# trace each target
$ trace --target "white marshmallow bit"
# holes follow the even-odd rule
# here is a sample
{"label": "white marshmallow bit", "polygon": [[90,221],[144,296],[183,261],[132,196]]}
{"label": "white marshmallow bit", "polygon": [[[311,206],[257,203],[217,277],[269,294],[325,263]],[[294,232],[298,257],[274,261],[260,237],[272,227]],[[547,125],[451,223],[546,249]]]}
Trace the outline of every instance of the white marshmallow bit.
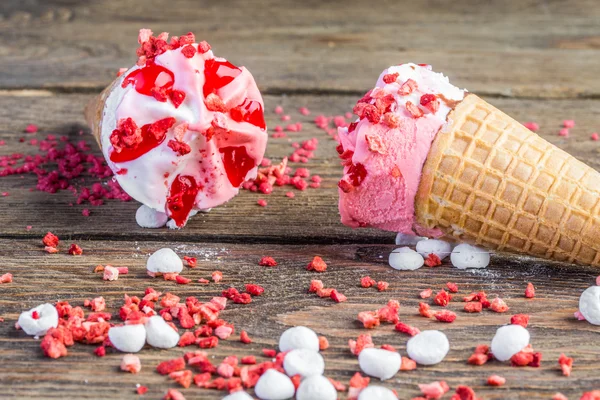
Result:
{"label": "white marshmallow bit", "polygon": [[394,250],[390,253],[388,261],[391,267],[397,270],[416,270],[424,265],[424,259],[420,254],[413,250],[408,247],[403,247]]}
{"label": "white marshmallow bit", "polygon": [[508,361],[511,357],[525,348],[529,343],[530,339],[530,335],[527,329],[520,325],[513,324],[499,327],[491,343],[491,351],[495,358],[500,361]]}
{"label": "white marshmallow bit", "polygon": [[319,340],[317,334],[312,330],[303,326],[297,326],[287,330],[280,336],[279,343],[279,351],[284,352],[302,348],[312,350],[318,353],[319,349]]}
{"label": "white marshmallow bit", "polygon": [[386,380],[392,377],[399,371],[401,364],[401,357],[398,352],[390,351],[384,349],[374,348],[366,348],[361,351],[358,358],[360,369],[366,374],[378,378],[382,380]]}
{"label": "white marshmallow bit", "polygon": [[451,254],[452,248],[451,244],[447,242],[441,240],[433,239],[419,241],[416,245],[416,251],[420,253],[426,259],[431,253],[435,254],[442,260],[446,257]]}
{"label": "white marshmallow bit", "polygon": [[109,329],[108,335],[113,347],[122,352],[131,353],[138,353],[143,347],[146,340],[146,330],[143,324],[135,324],[131,325],[115,326]]}
{"label": "white marshmallow bit", "polygon": [[258,380],[254,389],[257,397],[262,400],[284,400],[292,398],[295,392],[295,388],[290,378],[274,369],[268,369]]}
{"label": "white marshmallow bit", "polygon": [[146,342],[150,345],[156,348],[168,349],[174,347],[178,344],[180,337],[178,333],[159,315],[155,315],[147,319],[145,324],[146,332]]}
{"label": "white marshmallow bit", "polygon": [[221,400],[254,400],[252,396],[250,396],[247,392],[243,391],[238,391],[226,396]]}
{"label": "white marshmallow bit", "polygon": [[145,205],[141,205],[136,212],[136,221],[139,226],[143,228],[158,228],[163,227],[167,223],[168,217],[164,212],[160,212]]}
{"label": "white marshmallow bit", "polygon": [[40,336],[45,335],[50,328],[57,328],[59,318],[58,313],[55,307],[52,304],[46,303],[37,306],[28,311],[22,312],[19,317],[17,323],[27,335],[36,336]]}
{"label": "white marshmallow bit", "polygon": [[437,330],[427,330],[421,332],[410,339],[407,343],[407,352],[410,358],[419,364],[424,365],[433,365],[442,362],[449,350],[449,342],[446,335],[442,332]]}
{"label": "white marshmallow bit", "polygon": [[296,400],[337,400],[337,391],[331,382],[325,377],[321,375],[314,375],[302,380],[296,393]]}
{"label": "white marshmallow bit", "polygon": [[579,302],[579,311],[588,322],[595,325],[600,325],[600,286],[592,286],[587,289],[581,294]]}
{"label": "white marshmallow bit", "polygon": [[476,268],[484,268],[488,266],[490,261],[490,253],[485,249],[467,244],[460,244],[454,248],[451,254],[451,262],[453,266],[459,269]]}
{"label": "white marshmallow bit", "polygon": [[147,260],[147,271],[150,276],[154,276],[158,274],[173,273],[178,273],[182,271],[183,267],[183,262],[171,248],[162,248],[153,253]]}
{"label": "white marshmallow bit", "polygon": [[358,396],[358,400],[398,400],[398,398],[393,391],[387,388],[380,386],[372,385],[363,389]]}
{"label": "white marshmallow bit", "polygon": [[395,240],[395,244],[398,246],[412,246],[416,245],[419,241],[426,240],[426,238],[424,237],[407,234],[402,233],[398,233]]}
{"label": "white marshmallow bit", "polygon": [[325,364],[322,356],[318,352],[307,349],[294,349],[286,354],[284,359],[283,366],[286,373],[289,377],[299,374],[303,378],[314,375],[323,375]]}

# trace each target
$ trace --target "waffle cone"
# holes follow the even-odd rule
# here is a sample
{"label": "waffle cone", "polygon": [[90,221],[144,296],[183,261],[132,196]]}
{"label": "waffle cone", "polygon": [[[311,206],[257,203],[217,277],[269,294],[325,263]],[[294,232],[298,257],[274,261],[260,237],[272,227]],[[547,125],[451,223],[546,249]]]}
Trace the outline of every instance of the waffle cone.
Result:
{"label": "waffle cone", "polygon": [[105,103],[114,86],[118,83],[119,79],[117,78],[98,95],[94,96],[86,105],[84,111],[84,115],[87,123],[91,130],[92,135],[94,136],[100,148],[102,148],[101,139],[102,125],[101,127],[104,111]]}
{"label": "waffle cone", "polygon": [[415,206],[417,222],[424,227],[441,229],[446,236],[492,249],[530,255],[555,260],[600,266],[600,174],[596,171],[532,132],[510,117],[473,94],[469,94],[449,114],[447,124],[436,136],[424,166]]}

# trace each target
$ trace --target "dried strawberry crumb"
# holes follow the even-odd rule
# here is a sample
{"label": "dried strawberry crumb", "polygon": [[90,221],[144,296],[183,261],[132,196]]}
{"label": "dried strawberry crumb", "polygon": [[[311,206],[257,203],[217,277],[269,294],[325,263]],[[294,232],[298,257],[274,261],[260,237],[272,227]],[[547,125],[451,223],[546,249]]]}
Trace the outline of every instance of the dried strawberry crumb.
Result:
{"label": "dried strawberry crumb", "polygon": [[434,94],[425,94],[421,96],[420,100],[420,104],[432,113],[436,113],[438,110],[440,105],[440,101],[436,95]]}
{"label": "dried strawberry crumb", "polygon": [[318,337],[319,341],[319,350],[322,351],[327,349],[328,347],[329,349],[329,344],[328,339],[324,336],[320,336]]}
{"label": "dried strawberry crumb", "polygon": [[560,365],[562,373],[565,376],[570,376],[572,369],[573,362],[573,358],[567,357],[566,355],[562,354],[561,354],[558,360],[558,364]]}
{"label": "dried strawberry crumb", "polygon": [[454,312],[447,310],[443,310],[435,313],[434,316],[438,321],[448,323],[453,323],[457,316]]}
{"label": "dried strawberry crumb", "polygon": [[215,336],[211,336],[203,339],[198,340],[197,343],[199,347],[204,349],[217,347],[219,339]]}
{"label": "dried strawberry crumb", "polygon": [[348,342],[351,351],[354,355],[358,356],[363,349],[368,348],[373,348],[374,346],[371,335],[367,334],[360,334],[355,342],[351,338]]}
{"label": "dried strawberry crumb", "polygon": [[263,199],[259,199],[257,202],[258,205],[262,207],[266,207],[268,203],[267,202],[267,201]]}
{"label": "dried strawberry crumb", "polygon": [[186,262],[188,266],[188,267],[193,268],[197,266],[197,258],[195,257],[184,256],[183,258]]}
{"label": "dried strawberry crumb", "polygon": [[220,282],[223,278],[223,275],[221,271],[214,271],[211,275],[213,281],[216,283]]}
{"label": "dried strawberry crumb", "polygon": [[482,304],[479,302],[467,302],[464,307],[464,311],[470,313],[477,313],[482,312]]}
{"label": "dried strawberry crumb", "polygon": [[188,144],[181,141],[175,140],[169,140],[168,144],[167,142],[168,147],[172,149],[175,153],[178,153],[178,156],[182,156],[187,154],[191,152],[191,148]]}
{"label": "dried strawberry crumb", "polygon": [[383,77],[383,82],[387,84],[390,84],[395,82],[399,75],[399,73],[393,73],[391,74],[385,74]]}
{"label": "dried strawberry crumb", "polygon": [[163,400],[185,400],[185,398],[182,393],[175,389],[169,389],[165,395],[162,399]]}
{"label": "dried strawberry crumb", "polygon": [[520,325],[526,328],[527,328],[530,316],[526,314],[516,314],[511,317],[511,324]]}
{"label": "dried strawberry crumb", "polygon": [[432,290],[431,287],[420,292],[419,296],[423,299],[430,298],[432,294]]}
{"label": "dried strawberry crumb", "polygon": [[378,291],[384,291],[388,289],[389,287],[389,283],[385,281],[380,281],[378,282],[377,283],[377,287]]}
{"label": "dried strawberry crumb", "polygon": [[506,379],[505,378],[498,375],[490,375],[487,380],[487,384],[491,386],[502,386],[506,383]]}
{"label": "dried strawberry crumb", "polygon": [[198,45],[198,52],[202,54],[204,54],[208,51],[211,50],[211,46],[205,41],[201,41]]}
{"label": "dried strawberry crumb", "polygon": [[8,283],[12,283],[13,281],[13,275],[10,273],[6,273],[0,276],[0,284]]}
{"label": "dried strawberry crumb", "polygon": [[320,280],[311,280],[311,282],[308,291],[310,293],[316,293],[324,287],[323,282]]}
{"label": "dried strawberry crumb", "polygon": [[461,385],[456,388],[455,395],[452,396],[450,400],[478,400],[478,398],[476,394],[473,389],[468,386],[462,385]]}
{"label": "dried strawberry crumb", "polygon": [[528,298],[534,298],[535,296],[535,290],[534,286],[530,281],[527,285],[525,292],[525,297]]}
{"label": "dried strawberry crumb", "polygon": [[457,293],[459,289],[458,288],[457,284],[452,282],[447,282],[446,287],[447,285],[448,290],[452,293]]}
{"label": "dried strawberry crumb", "polygon": [[162,375],[166,375],[176,371],[184,370],[186,365],[184,358],[179,358],[173,359],[161,362],[157,367],[157,372]]}
{"label": "dried strawberry crumb", "polygon": [[43,237],[42,241],[45,246],[52,247],[57,247],[59,243],[59,238],[55,235],[50,232],[49,232]]}
{"label": "dried strawberry crumb", "polygon": [[509,310],[509,308],[505,302],[501,298],[497,297],[490,303],[490,309],[495,312],[499,313],[503,313]]}
{"label": "dried strawberry crumb", "polygon": [[259,262],[260,267],[261,266],[266,266],[271,267],[276,266],[278,265],[274,258],[267,256],[263,256]]}
{"label": "dried strawberry crumb", "polygon": [[190,44],[183,47],[182,47],[181,51],[183,55],[187,58],[193,58],[196,53],[196,48]]}
{"label": "dried strawberry crumb", "polygon": [[539,124],[538,124],[534,122],[527,122],[523,124],[525,128],[526,128],[534,132],[536,132],[540,129]]}
{"label": "dried strawberry crumb", "polygon": [[307,265],[306,269],[310,271],[314,270],[316,272],[322,272],[326,271],[327,267],[327,265],[320,256],[315,256],[311,262]]}
{"label": "dried strawberry crumb", "polygon": [[452,296],[447,292],[443,289],[441,289],[434,298],[434,303],[440,306],[444,307],[448,305],[452,298]]}
{"label": "dried strawberry crumb", "polygon": [[375,328],[375,327],[380,325],[380,319],[375,312],[371,311],[362,311],[364,312],[359,312],[357,318],[361,323],[363,323],[364,328],[369,329]]}
{"label": "dried strawberry crumb", "polygon": [[275,357],[277,353],[276,350],[272,349],[263,348],[262,351],[264,355],[265,356],[269,358],[273,358]]}
{"label": "dried strawberry crumb", "polygon": [[395,327],[395,330],[399,332],[407,334],[411,336],[414,336],[421,332],[418,328],[410,326],[404,323],[400,322],[398,322]]}
{"label": "dried strawberry crumb", "polygon": [[430,253],[426,258],[424,263],[429,267],[435,267],[441,265],[441,259],[436,254],[432,253]]}
{"label": "dried strawberry crumb", "polygon": [[259,296],[263,294],[264,292],[264,288],[258,285],[254,284],[246,284],[245,286],[246,288],[246,292],[254,296]]}
{"label": "dried strawberry crumb", "polygon": [[573,128],[575,125],[575,121],[573,120],[564,120],[563,122],[563,126],[566,128]]}
{"label": "dried strawberry crumb", "polygon": [[72,255],[82,255],[83,251],[79,245],[75,244],[71,244],[70,249],[69,247],[68,253]]}
{"label": "dried strawberry crumb", "polygon": [[173,91],[169,92],[169,97],[175,108],[177,108],[182,104],[186,97],[186,96],[185,92],[178,90],[171,90]]}
{"label": "dried strawberry crumb", "polygon": [[406,109],[413,118],[419,118],[423,116],[424,114],[422,110],[416,105],[409,101],[407,101],[405,105]]}
{"label": "dried strawberry crumb", "polygon": [[407,357],[402,357],[401,360],[401,365],[400,370],[403,371],[408,371],[413,370],[417,368],[417,365],[415,361]]}
{"label": "dried strawberry crumb", "polygon": [[334,289],[332,288],[321,288],[316,291],[316,294],[321,298],[330,298],[331,296],[331,294]]}
{"label": "dried strawberry crumb", "polygon": [[252,343],[252,341],[248,334],[245,330],[242,330],[240,333],[240,342],[245,343],[243,344],[248,344]]}
{"label": "dried strawberry crumb", "polygon": [[419,388],[427,400],[428,399],[439,399],[446,393],[450,390],[450,388],[445,381],[437,381],[427,384],[418,384]]}
{"label": "dried strawberry crumb", "polygon": [[345,385],[338,381],[333,380],[332,378],[328,378],[328,379],[332,384],[336,390],[336,391],[341,392],[345,392],[347,389]]}
{"label": "dried strawberry crumb", "polygon": [[364,288],[368,288],[373,286],[377,284],[377,282],[369,276],[365,276],[360,279],[361,286]]}
{"label": "dried strawberry crumb", "polygon": [[148,389],[146,386],[141,386],[141,385],[136,388],[136,393],[139,395],[143,395],[147,393]]}
{"label": "dried strawberry crumb", "polygon": [[398,91],[398,94],[403,96],[407,95],[411,93],[416,89],[417,89],[417,84],[414,80],[410,79],[407,80],[407,81],[403,83]]}
{"label": "dried strawberry crumb", "polygon": [[433,317],[433,313],[430,309],[430,308],[429,304],[421,302],[420,304],[419,302],[419,314],[424,317],[429,318]]}
{"label": "dried strawberry crumb", "polygon": [[489,359],[489,358],[487,354],[477,353],[475,353],[471,355],[467,361],[468,364],[475,365],[482,365],[486,363]]}
{"label": "dried strawberry crumb", "polygon": [[347,297],[335,289],[333,289],[330,295],[331,299],[333,300],[337,303],[345,302],[347,299]]}

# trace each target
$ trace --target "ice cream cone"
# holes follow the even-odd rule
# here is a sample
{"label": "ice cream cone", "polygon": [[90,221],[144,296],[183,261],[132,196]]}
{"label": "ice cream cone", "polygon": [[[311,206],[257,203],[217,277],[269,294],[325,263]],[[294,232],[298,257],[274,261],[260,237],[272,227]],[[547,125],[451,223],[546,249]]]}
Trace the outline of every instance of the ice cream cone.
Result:
{"label": "ice cream cone", "polygon": [[91,130],[91,132],[101,149],[102,148],[101,139],[101,126],[103,114],[104,112],[105,102],[114,86],[120,80],[117,78],[98,95],[94,96],[86,105],[84,111],[84,115],[87,123]]}
{"label": "ice cream cone", "polygon": [[600,265],[600,173],[535,134],[510,117],[473,94],[469,94],[448,114],[448,123],[439,132],[434,140],[424,166],[415,202],[416,222],[426,228],[439,228],[448,237],[477,244],[488,248],[574,263]]}

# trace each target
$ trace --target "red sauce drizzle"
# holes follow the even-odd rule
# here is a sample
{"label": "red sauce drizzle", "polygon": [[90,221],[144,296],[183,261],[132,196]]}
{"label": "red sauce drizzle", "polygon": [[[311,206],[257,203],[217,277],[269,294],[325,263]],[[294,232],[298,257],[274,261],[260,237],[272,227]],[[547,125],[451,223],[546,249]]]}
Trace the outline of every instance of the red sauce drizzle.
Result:
{"label": "red sauce drizzle", "polygon": [[249,171],[256,166],[254,159],[248,155],[245,146],[227,146],[218,150],[222,153],[222,157],[226,173],[231,184],[235,187],[239,187],[243,182],[248,172]]}
{"label": "red sauce drizzle", "polygon": [[228,84],[241,74],[241,69],[232,64],[227,61],[218,61],[214,59],[205,60],[205,67],[204,71],[205,79],[205,83],[203,88],[203,92],[205,97]]}
{"label": "red sauce drizzle", "polygon": [[130,73],[124,80],[121,87],[125,87],[130,84],[134,85],[136,91],[141,94],[149,96],[154,96],[155,88],[159,89],[158,91],[165,93],[172,89],[174,81],[174,74],[167,68],[148,62],[145,66]]}
{"label": "red sauce drizzle", "polygon": [[143,140],[136,147],[128,148],[123,148],[121,152],[112,151],[110,155],[111,161],[115,163],[127,162],[136,159],[161,144],[167,135],[163,135],[160,140],[155,137],[149,130],[149,129],[152,124],[147,124],[141,127]]}
{"label": "red sauce drizzle", "polygon": [[[254,125],[264,130],[266,129],[266,124],[264,119],[264,115],[262,106],[260,102],[248,99],[245,99],[243,103],[239,106],[238,106],[242,116],[242,120],[249,123]],[[235,116],[232,112],[232,118]]]}
{"label": "red sauce drizzle", "polygon": [[167,209],[168,207],[170,217],[174,220],[177,226],[182,227],[185,223],[191,210],[194,205],[197,193],[203,188],[198,186],[195,180],[192,176],[183,175],[178,175],[172,183],[167,201]]}

